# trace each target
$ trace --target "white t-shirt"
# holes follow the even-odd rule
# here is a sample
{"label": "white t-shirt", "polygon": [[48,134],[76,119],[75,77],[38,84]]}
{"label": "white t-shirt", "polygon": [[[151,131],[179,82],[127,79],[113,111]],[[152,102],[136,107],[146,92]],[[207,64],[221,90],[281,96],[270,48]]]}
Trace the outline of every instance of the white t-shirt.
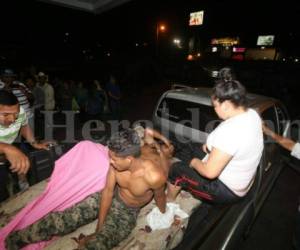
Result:
{"label": "white t-shirt", "polygon": [[300,143],[296,143],[293,148],[291,152],[291,155],[296,158],[299,159],[300,159]]}
{"label": "white t-shirt", "polygon": [[43,89],[44,93],[44,98],[45,102],[44,109],[47,110],[54,110],[55,106],[55,99],[53,86],[48,83],[43,84],[45,85],[38,85]]}
{"label": "white t-shirt", "polygon": [[213,131],[209,135],[207,139],[207,148],[212,151],[212,147],[216,148],[232,156],[233,157],[220,174],[218,178],[231,190],[238,196],[244,196],[251,187],[253,178],[255,175],[263,150],[263,135],[260,116],[253,109],[249,109],[244,113],[240,114],[224,121]]}

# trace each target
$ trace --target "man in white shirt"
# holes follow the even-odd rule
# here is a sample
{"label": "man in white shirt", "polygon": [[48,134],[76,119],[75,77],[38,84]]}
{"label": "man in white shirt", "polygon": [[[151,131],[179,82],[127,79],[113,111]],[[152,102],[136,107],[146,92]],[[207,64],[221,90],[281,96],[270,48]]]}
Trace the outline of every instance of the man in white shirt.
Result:
{"label": "man in white shirt", "polygon": [[45,73],[41,72],[39,72],[38,75],[38,86],[41,87],[44,92],[44,98],[45,104],[44,102],[45,117],[44,119],[45,123],[45,129],[47,130],[51,127],[51,123],[48,116],[47,111],[53,111],[55,107],[55,96],[53,87],[47,81],[47,77]]}
{"label": "man in white shirt", "polygon": [[52,86],[47,81],[47,77],[44,72],[39,72],[38,75],[38,85],[43,89],[45,97],[45,103],[44,108],[47,112],[48,111],[54,110],[55,106],[55,101],[54,90]]}
{"label": "man in white shirt", "polygon": [[48,142],[38,143],[35,139],[31,129],[28,123],[26,113],[22,107],[19,103],[15,95],[8,91],[4,90],[0,90],[0,159],[0,202],[4,200],[8,197],[6,186],[8,179],[8,166],[11,171],[16,173],[20,176],[24,176],[27,172],[29,168],[30,163],[28,157],[15,146],[11,145],[15,140],[20,133],[23,136],[31,146],[37,149],[48,149]]}

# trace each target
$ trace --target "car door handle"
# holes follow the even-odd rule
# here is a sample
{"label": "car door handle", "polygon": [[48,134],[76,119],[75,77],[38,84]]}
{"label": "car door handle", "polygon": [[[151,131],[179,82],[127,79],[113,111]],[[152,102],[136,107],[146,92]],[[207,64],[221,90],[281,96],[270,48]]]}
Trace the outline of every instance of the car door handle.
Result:
{"label": "car door handle", "polygon": [[267,172],[270,168],[272,166],[272,162],[268,162],[267,166],[264,168],[265,172]]}

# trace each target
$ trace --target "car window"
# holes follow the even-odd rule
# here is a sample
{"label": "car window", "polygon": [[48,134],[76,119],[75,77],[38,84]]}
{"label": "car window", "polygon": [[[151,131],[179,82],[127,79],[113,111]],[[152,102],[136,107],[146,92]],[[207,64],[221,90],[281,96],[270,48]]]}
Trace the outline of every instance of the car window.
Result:
{"label": "car window", "polygon": [[262,118],[269,128],[270,127],[274,132],[278,133],[279,131],[277,116],[276,111],[274,106],[273,106],[263,111],[263,113],[261,115]]}
{"label": "car window", "polygon": [[186,126],[191,127],[198,130],[209,133],[220,123],[220,119],[217,116],[212,106],[209,106],[201,104],[167,97],[163,99],[159,105],[156,115],[159,117],[164,118],[177,123],[182,123]]}
{"label": "car window", "polygon": [[[264,139],[265,145],[264,149],[265,153],[265,159],[267,166],[266,164],[265,171],[266,171],[275,163],[279,160],[281,154],[280,153],[280,148],[276,142],[272,139],[264,134]],[[278,133],[279,129],[277,115],[276,111],[275,106],[272,106],[264,111],[261,115],[262,118],[269,128],[271,128],[274,132]]]}
{"label": "car window", "polygon": [[278,118],[279,132],[281,135],[284,134],[285,131],[284,131],[286,127],[288,120],[288,118],[282,107],[278,106],[275,106]]}

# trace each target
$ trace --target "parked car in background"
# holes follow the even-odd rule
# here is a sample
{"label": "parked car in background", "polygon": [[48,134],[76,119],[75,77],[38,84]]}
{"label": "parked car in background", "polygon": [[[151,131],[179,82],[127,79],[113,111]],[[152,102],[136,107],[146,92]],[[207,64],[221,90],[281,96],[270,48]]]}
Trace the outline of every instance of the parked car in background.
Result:
{"label": "parked car in background", "polygon": [[[233,205],[210,205],[203,203],[195,210],[189,221],[189,225],[185,233],[185,239],[174,249],[215,249],[236,249],[241,239],[247,235],[250,231],[251,226],[272,188],[284,165],[283,158],[284,153],[280,147],[265,136],[265,146],[262,158],[257,170],[256,176],[252,187],[246,196],[239,202]],[[220,122],[215,112],[210,99],[212,89],[200,87],[199,88],[180,85],[174,85],[172,89],[162,94],[153,113],[153,119],[154,127],[159,130],[172,141],[176,145],[180,144],[183,149],[185,142],[189,141],[204,144],[208,135]],[[274,131],[282,135],[287,135],[290,125],[289,115],[286,108],[279,100],[264,96],[253,94],[247,94],[250,108],[255,109],[261,116],[264,121],[274,127]]]}

